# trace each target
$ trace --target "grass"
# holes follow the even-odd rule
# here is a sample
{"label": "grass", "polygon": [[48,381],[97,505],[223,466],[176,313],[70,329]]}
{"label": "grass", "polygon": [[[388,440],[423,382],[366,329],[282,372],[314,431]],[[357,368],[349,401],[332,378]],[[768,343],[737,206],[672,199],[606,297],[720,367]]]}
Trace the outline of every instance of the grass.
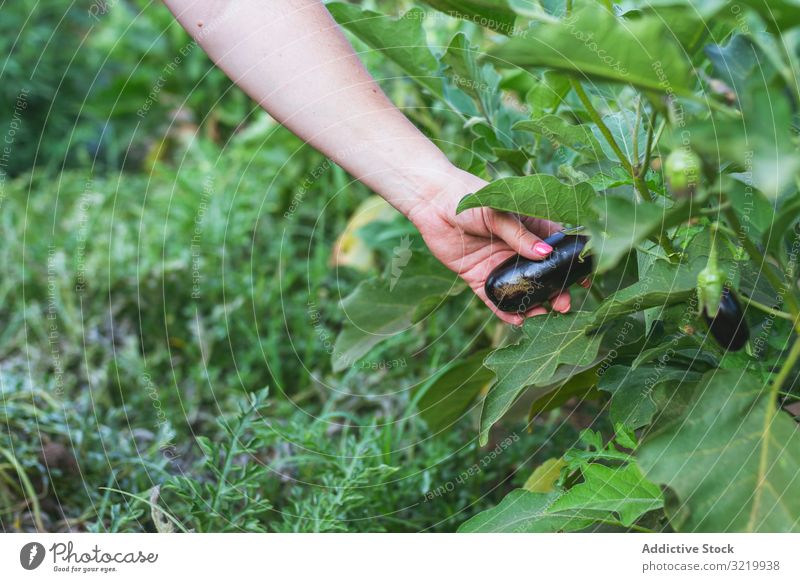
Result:
{"label": "grass", "polygon": [[[366,191],[352,186],[335,166],[315,181],[290,218],[285,217],[304,169],[319,167],[323,160],[284,131],[268,127],[263,141],[233,140],[223,150],[205,141],[194,143],[148,172],[96,173],[73,169],[55,176],[35,173],[10,181],[2,215],[9,242],[0,251],[0,322],[0,426],[0,525],[4,531],[151,531],[168,528],[202,531],[450,531],[476,511],[496,502],[511,485],[508,467],[525,466],[529,452],[543,446],[542,436],[529,435],[494,465],[431,504],[424,494],[451,480],[483,453],[476,449],[474,415],[440,438],[428,438],[426,425],[414,412],[410,388],[459,351],[483,319],[458,318],[462,325],[448,330],[448,307],[433,316],[421,336],[407,333],[381,345],[373,358],[406,358],[406,367],[377,371],[356,366],[338,375],[331,372],[330,355],[307,311],[310,296],[319,307],[322,327],[333,337],[343,322],[338,303],[366,274],[329,265],[330,248]],[[411,357],[427,338],[438,338],[436,356]],[[379,265],[390,258],[391,247],[376,250]],[[289,167],[276,163],[293,155],[296,162]]]}
{"label": "grass", "polygon": [[[387,265],[408,224],[371,225],[384,239],[372,241],[375,266],[365,271],[330,265],[332,245],[368,192],[259,111],[196,49],[169,76],[146,118],[135,115],[154,82],[189,40],[165,8],[135,1],[95,22],[83,9],[58,0],[44,9],[28,1],[3,11],[7,29],[24,37],[10,48],[0,99],[11,112],[21,86],[32,88],[22,132],[0,191],[0,388],[0,531],[451,531],[473,514],[496,503],[512,486],[521,484],[534,466],[576,439],[568,425],[551,435],[555,420],[541,423],[533,435],[517,427],[520,441],[472,477],[431,501],[425,495],[449,484],[486,454],[476,444],[477,410],[434,439],[414,407],[413,388],[474,343],[490,344],[492,330],[482,331],[487,313],[464,294],[428,318],[418,332],[398,335],[375,348],[368,361],[404,360],[403,367],[376,370],[357,364],[340,373],[332,372],[329,344],[344,323],[339,300]],[[453,160],[468,166],[472,155],[460,121],[446,112],[431,110],[432,101],[378,54],[366,52],[364,58],[396,102],[439,141]],[[55,41],[40,55],[41,34]],[[33,72],[23,65],[34,58],[40,64]]]}

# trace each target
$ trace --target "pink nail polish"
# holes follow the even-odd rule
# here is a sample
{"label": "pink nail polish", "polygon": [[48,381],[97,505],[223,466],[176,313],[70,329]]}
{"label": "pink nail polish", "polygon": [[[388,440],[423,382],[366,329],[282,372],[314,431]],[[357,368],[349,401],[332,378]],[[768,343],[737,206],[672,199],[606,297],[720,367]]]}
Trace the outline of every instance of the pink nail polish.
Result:
{"label": "pink nail polish", "polygon": [[533,249],[537,254],[544,255],[550,254],[554,249],[548,244],[543,242],[539,242],[533,245]]}

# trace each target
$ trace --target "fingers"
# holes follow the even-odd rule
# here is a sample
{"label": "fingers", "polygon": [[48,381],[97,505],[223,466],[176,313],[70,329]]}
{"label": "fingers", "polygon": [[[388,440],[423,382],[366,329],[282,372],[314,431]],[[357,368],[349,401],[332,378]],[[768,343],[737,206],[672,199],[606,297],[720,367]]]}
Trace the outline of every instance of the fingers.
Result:
{"label": "fingers", "polygon": [[518,219],[512,215],[501,213],[491,213],[488,225],[492,233],[500,238],[519,255],[534,260],[543,260],[554,250],[538,236],[534,234]]}
{"label": "fingers", "polygon": [[[540,305],[535,306],[523,314],[513,312],[504,312],[497,308],[487,297],[483,287],[473,288],[475,293],[500,320],[515,326],[521,326],[526,318],[547,314],[548,310],[544,306]],[[568,312],[570,308],[570,296],[568,292],[564,292],[554,297],[551,301],[551,305],[555,311],[562,313]]]}
{"label": "fingers", "polygon": [[553,309],[558,312],[563,314],[568,312],[571,307],[571,298],[569,292],[565,291],[558,294],[551,298],[550,303]]}
{"label": "fingers", "polygon": [[534,317],[536,316],[548,314],[548,310],[543,306],[540,305],[533,308],[524,314],[524,318]]}
{"label": "fingers", "polygon": [[505,322],[515,326],[521,326],[524,321],[524,317],[520,314],[516,313],[510,313],[504,312],[497,308],[487,297],[483,288],[479,287],[480,288],[472,288],[475,293],[498,318]]}

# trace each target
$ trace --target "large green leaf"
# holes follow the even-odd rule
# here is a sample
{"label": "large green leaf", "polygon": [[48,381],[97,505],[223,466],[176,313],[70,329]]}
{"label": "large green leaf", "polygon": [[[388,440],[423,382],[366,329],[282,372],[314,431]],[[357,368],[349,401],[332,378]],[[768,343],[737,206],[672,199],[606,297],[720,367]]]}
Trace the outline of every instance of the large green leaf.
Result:
{"label": "large green leaf", "polygon": [[742,3],[750,7],[759,13],[770,28],[774,30],[786,30],[796,27],[800,25],[800,0],[742,0]]}
{"label": "large green leaf", "polygon": [[584,482],[574,486],[551,505],[549,512],[592,511],[608,511],[617,514],[621,523],[626,526],[630,526],[645,513],[663,507],[663,496],[658,486],[646,480],[636,465],[632,464],[613,468],[593,462],[582,469]]}
{"label": "large green leaf", "polygon": [[705,48],[705,52],[713,66],[714,77],[723,81],[737,94],[744,94],[749,80],[762,66],[762,58],[758,50],[747,36],[740,34],[736,34],[724,45],[710,45]]}
{"label": "large green leaf", "polygon": [[[532,401],[528,413],[529,420],[544,412],[562,405],[572,398],[579,398],[583,400],[597,399],[600,395],[595,388],[597,383],[597,368],[594,364],[583,371],[583,367],[569,366],[563,366],[563,373],[570,375],[567,380],[557,382],[550,386],[533,388],[525,398],[532,397]],[[601,351],[598,360],[602,355]]]}
{"label": "large green leaf", "polygon": [[551,113],[555,111],[570,91],[571,87],[568,77],[553,71],[546,71],[540,77],[536,77],[532,87],[529,90],[525,97],[525,101],[530,109],[530,116],[535,119],[540,117],[547,113]]}
{"label": "large green leaf", "polygon": [[601,334],[586,335],[592,320],[592,314],[588,312],[578,312],[573,314],[536,317],[527,319],[523,327],[526,336],[520,343],[496,351],[487,358],[486,365],[495,372],[498,381],[487,394],[482,409],[480,443],[485,444],[488,440],[488,431],[509,409],[522,392],[529,386],[549,384],[559,365],[585,366],[593,363],[597,355],[602,338]]}
{"label": "large green leaf", "polygon": [[578,531],[590,527],[598,516],[597,512],[585,512],[575,511],[551,512],[550,507],[559,496],[561,492],[545,493],[536,493],[519,489],[511,492],[498,505],[475,516],[463,524],[458,531],[464,533],[534,533]]}
{"label": "large green leaf", "polygon": [[584,154],[593,159],[599,159],[603,157],[603,149],[594,134],[592,128],[588,125],[579,125],[571,124],[561,117],[551,114],[529,120],[522,121],[514,125],[514,129],[529,131],[546,139],[550,142],[554,149],[563,146]]}
{"label": "large green leaf", "polygon": [[610,270],[626,255],[639,244],[662,229],[664,208],[648,203],[638,204],[629,199],[615,196],[607,196],[597,201],[598,218],[588,224],[592,237],[592,250],[595,257],[595,271],[601,273]]}
{"label": "large green leaf", "polygon": [[675,491],[683,508],[683,517],[674,525],[684,531],[800,532],[800,497],[796,494],[800,483],[800,433],[795,422],[785,413],[778,409],[774,400],[764,389],[764,379],[748,370],[712,370],[705,375],[693,398],[682,414],[657,423],[644,440],[637,453],[639,464],[648,479],[667,486]]}
{"label": "large green leaf", "polygon": [[[603,122],[624,154],[626,159],[641,162],[645,155],[646,131],[642,124],[637,122],[637,115],[632,110],[624,110],[602,116]],[[605,138],[597,125],[593,125],[592,130],[602,150],[607,158],[615,162],[620,160]]]}
{"label": "large green leaf", "polygon": [[800,218],[800,196],[796,193],[792,196],[783,202],[778,213],[775,215],[770,227],[763,235],[762,243],[773,256],[782,256],[781,248],[786,246],[785,236],[794,228]]}
{"label": "large green leaf", "polygon": [[637,10],[646,11],[659,8],[668,7],[679,7],[685,12],[695,14],[704,20],[714,17],[720,10],[726,6],[729,0],[647,0],[647,2],[641,2],[641,0],[623,0],[620,2],[616,3],[619,9],[623,11]]}
{"label": "large green leaf", "polygon": [[387,58],[395,62],[413,79],[429,89],[435,95],[443,97],[443,84],[439,72],[439,62],[430,50],[422,24],[426,13],[418,8],[414,8],[398,18],[394,18],[369,10],[364,10],[355,5],[338,2],[327,4],[328,9],[336,21],[371,47],[380,51]]}
{"label": "large green leaf", "polygon": [[655,307],[664,307],[688,300],[695,291],[697,275],[706,265],[706,257],[699,256],[680,264],[672,264],[665,260],[656,260],[646,274],[640,272],[640,280],[635,283],[608,296],[595,311],[595,324],[600,325],[609,319]]}
{"label": "large green leaf", "polygon": [[591,3],[575,11],[573,15],[559,22],[545,22],[520,33],[489,53],[500,63],[524,67],[547,67],[599,80],[629,84],[643,89],[690,96],[693,80],[690,67],[678,44],[673,40],[665,23],[653,16],[646,16],[630,21],[623,20],[596,4]]}
{"label": "large green leaf", "polygon": [[341,371],[352,365],[379,343],[407,329],[413,324],[421,306],[428,305],[431,300],[442,299],[445,295],[459,293],[464,286],[456,276],[425,253],[419,252],[413,254],[408,264],[392,274],[391,279],[373,279],[362,282],[353,293],[342,301],[342,306],[347,322],[337,338],[333,348],[332,359],[334,371]]}
{"label": "large green leaf", "polygon": [[636,429],[651,423],[654,416],[658,411],[658,404],[660,392],[684,383],[697,383],[702,376],[697,372],[661,364],[650,366],[643,366],[632,369],[624,365],[613,366],[605,371],[599,379],[598,388],[611,394],[610,417],[614,423],[621,423],[631,428]]}
{"label": "large green leaf", "polygon": [[593,205],[596,217],[587,223],[592,239],[592,252],[595,257],[595,273],[604,273],[617,265],[619,261],[646,239],[660,235],[699,212],[702,207],[702,201],[699,196],[675,203],[668,207],[648,202],[638,203],[626,197],[608,195],[595,198]]}
{"label": "large green leaf", "polygon": [[697,353],[701,348],[702,339],[692,335],[687,335],[681,332],[669,338],[665,338],[661,341],[657,342],[653,346],[643,350],[638,354],[631,364],[631,368],[636,368],[643,364],[655,361],[660,359],[668,352],[673,354],[682,352],[689,353]]}
{"label": "large green leaf", "polygon": [[477,64],[475,57],[476,49],[472,48],[465,34],[457,33],[451,40],[445,52],[441,57],[441,61],[446,67],[445,71],[451,78],[454,84],[477,101],[489,121],[493,120],[501,106],[499,88],[501,77],[489,64]]}
{"label": "large green leaf", "polygon": [[701,57],[700,50],[708,38],[717,39],[726,37],[735,25],[735,17],[731,10],[722,10],[729,4],[728,0],[649,0],[645,3],[638,0],[625,0],[616,4],[617,10],[627,18],[634,18],[643,14],[654,16],[669,24],[669,32],[691,57]]}
{"label": "large green leaf", "polygon": [[619,166],[615,166],[606,171],[592,175],[588,181],[597,191],[603,191],[625,185],[633,185],[633,180],[631,175]]}
{"label": "large green leaf", "polygon": [[448,428],[462,416],[478,395],[480,391],[492,382],[494,374],[482,364],[489,351],[483,350],[453,364],[435,378],[433,382],[426,386],[424,394],[418,402],[417,408],[430,429],[437,432]]}
{"label": "large green leaf", "polygon": [[477,24],[510,36],[514,31],[514,25],[516,18],[516,14],[509,5],[508,0],[425,0],[426,3],[439,10],[452,16],[463,18],[471,21]]}
{"label": "large green leaf", "polygon": [[536,174],[527,176],[503,178],[492,182],[480,190],[463,198],[458,205],[457,213],[468,209],[485,206],[500,210],[562,222],[574,224],[583,224],[592,216],[591,204],[596,195],[594,190],[587,182],[574,185],[565,184],[552,175],[544,174]]}
{"label": "large green leaf", "polygon": [[778,221],[776,214],[780,202],[776,199],[770,199],[747,183],[747,177],[742,177],[743,181],[732,179],[724,186],[724,191],[734,210],[743,223],[749,223],[751,229],[750,236],[755,240],[772,229],[773,220]]}

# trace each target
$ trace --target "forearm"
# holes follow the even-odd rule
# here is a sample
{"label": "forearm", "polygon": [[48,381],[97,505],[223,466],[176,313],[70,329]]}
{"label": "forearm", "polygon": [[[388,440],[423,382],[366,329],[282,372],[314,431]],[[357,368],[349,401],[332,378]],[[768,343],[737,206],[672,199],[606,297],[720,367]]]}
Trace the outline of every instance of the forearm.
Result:
{"label": "forearm", "polygon": [[420,132],[388,99],[366,70],[322,3],[316,0],[237,0],[164,0],[182,24],[229,77],[275,118],[308,143],[323,153],[407,215],[421,200],[432,195],[438,183],[444,185],[456,178],[470,179],[455,169],[437,147]]}

